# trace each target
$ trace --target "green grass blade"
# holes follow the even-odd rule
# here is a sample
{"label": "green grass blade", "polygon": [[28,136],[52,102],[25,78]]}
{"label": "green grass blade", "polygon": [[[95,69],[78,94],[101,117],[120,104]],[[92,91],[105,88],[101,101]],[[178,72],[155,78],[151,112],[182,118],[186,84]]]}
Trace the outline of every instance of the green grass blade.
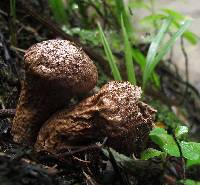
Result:
{"label": "green grass blade", "polygon": [[153,62],[156,55],[159,47],[160,47],[160,45],[164,38],[166,33],[168,30],[171,23],[171,19],[167,19],[162,26],[160,30],[153,40],[148,51],[147,57],[146,61],[147,59],[147,61],[146,65],[149,66],[150,66],[152,62]]}
{"label": "green grass blade", "polygon": [[171,38],[161,49],[155,59],[152,66],[151,65],[150,71],[153,71],[154,70],[156,66],[161,60],[170,50],[177,40],[177,39],[181,37],[190,25],[191,25],[192,21],[191,19],[187,19],[189,20],[185,20],[183,24],[182,24],[180,28]]}
{"label": "green grass blade", "polygon": [[104,47],[104,50],[108,59],[109,65],[111,69],[113,76],[115,80],[120,80],[118,81],[122,80],[120,73],[116,64],[116,60],[115,60],[109,45],[107,40],[102,29],[101,25],[98,22],[98,26],[101,40]]}
{"label": "green grass blade", "polygon": [[11,40],[11,44],[15,46],[17,45],[17,41],[16,26],[16,0],[10,0],[10,26]]}
{"label": "green grass blade", "polygon": [[[173,17],[173,23],[177,29],[179,29],[181,25],[180,23],[186,19],[186,16],[179,12],[169,9],[162,9],[163,12]],[[184,38],[192,44],[194,45],[197,44],[198,40],[198,36],[194,33],[190,31],[185,31],[183,35]]]}
{"label": "green grass blade", "polygon": [[140,50],[136,48],[132,48],[132,55],[135,62],[140,65],[141,70],[144,71],[146,63],[146,59],[144,55]]}
{"label": "green grass blade", "polygon": [[[184,38],[189,42],[194,45],[197,44],[199,39],[197,35],[194,33],[190,31],[185,31],[183,35]],[[178,21],[174,20],[173,23],[177,29],[180,29],[181,25]]]}
{"label": "green grass blade", "polygon": [[157,35],[155,36],[152,42],[148,51],[146,62],[145,69],[143,75],[143,90],[145,87],[148,79],[149,79],[152,72],[153,71],[150,71],[151,66],[153,65],[155,58],[157,54],[157,52],[162,42],[163,41],[167,31],[168,31],[170,25],[172,21],[171,17],[168,18],[168,19],[163,22],[165,23],[163,23],[161,28]]}
{"label": "green grass blade", "polygon": [[64,4],[62,0],[49,0],[49,3],[51,7],[53,14],[57,22],[62,23],[60,24],[64,24],[68,22],[68,18],[67,13],[66,13]]}
{"label": "green grass blade", "polygon": [[116,14],[118,21],[119,25],[121,25],[121,14],[122,14],[125,27],[126,27],[127,35],[128,33],[129,38],[133,38],[134,39],[133,31],[133,27],[130,20],[129,15],[127,11],[123,0],[114,0],[116,9]]}
{"label": "green grass blade", "polygon": [[192,20],[189,19],[185,21],[180,27],[178,31],[174,34],[173,35],[169,41],[165,44],[164,45],[160,50],[157,55],[156,55],[152,61],[149,62],[151,62],[148,66],[148,61],[145,67],[145,70],[146,74],[144,74],[143,81],[143,89],[145,86],[147,81],[151,75],[155,68],[161,60],[169,51],[175,43],[179,37],[180,38],[182,36],[189,26],[191,24]]}
{"label": "green grass blade", "polygon": [[[139,50],[135,48],[132,48],[132,53],[134,61],[140,66],[142,73],[144,72],[146,63],[146,59],[143,53]],[[160,80],[158,74],[157,75],[154,71],[152,74],[152,79],[157,87],[160,87]]]}
{"label": "green grass blade", "polygon": [[121,25],[123,34],[124,42],[124,51],[125,55],[126,67],[127,72],[128,80],[131,84],[136,85],[136,80],[134,68],[132,54],[132,50],[129,40],[126,27],[125,26],[123,18],[123,16],[121,13]]}

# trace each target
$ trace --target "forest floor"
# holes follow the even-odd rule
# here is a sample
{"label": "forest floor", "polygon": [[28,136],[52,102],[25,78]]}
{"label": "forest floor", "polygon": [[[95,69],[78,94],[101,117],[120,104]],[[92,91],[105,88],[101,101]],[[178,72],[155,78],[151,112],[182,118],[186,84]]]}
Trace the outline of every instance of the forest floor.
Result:
{"label": "forest floor", "polygon": [[[130,158],[122,156],[111,149],[102,149],[102,147],[88,148],[82,153],[76,155],[57,157],[44,153],[36,153],[31,146],[27,147],[22,146],[13,142],[10,133],[11,126],[21,87],[21,83],[24,78],[24,72],[23,59],[24,51],[32,45],[40,41],[55,38],[61,38],[81,43],[62,31],[58,25],[49,19],[50,15],[49,11],[42,7],[36,5],[18,4],[17,15],[17,19],[15,27],[16,38],[15,45],[10,41],[12,32],[8,6],[6,2],[0,1],[0,10],[0,109],[5,109],[9,111],[7,114],[0,114],[0,184],[5,185],[37,184],[46,185],[51,185],[86,184],[90,185],[105,184],[136,184],[140,185],[149,184],[167,184],[171,185],[183,177],[183,173],[194,179],[199,180],[198,173],[194,172],[197,168],[184,172],[184,167],[182,164],[182,159],[171,157],[167,158],[164,165],[162,160],[154,159],[146,161],[136,160],[130,160]],[[170,65],[166,66],[162,65],[158,69],[158,74],[162,74],[161,80],[162,86],[160,91],[155,91],[154,89],[150,89],[145,100],[149,102],[159,111],[155,121],[164,122],[168,122],[168,118],[173,121],[184,123],[191,128],[190,137],[199,141],[200,121],[200,94],[192,85],[182,80],[175,67]],[[105,75],[110,75],[108,66],[104,58],[97,51],[83,45],[87,53],[100,67],[105,73]],[[91,161],[82,160],[86,155]],[[176,113],[170,113],[172,109]]]}

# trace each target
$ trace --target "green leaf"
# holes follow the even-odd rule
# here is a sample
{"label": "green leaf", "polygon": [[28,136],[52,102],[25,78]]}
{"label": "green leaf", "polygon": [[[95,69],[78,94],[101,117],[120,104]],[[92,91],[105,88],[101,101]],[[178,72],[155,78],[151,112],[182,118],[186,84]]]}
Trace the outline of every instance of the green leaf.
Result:
{"label": "green leaf", "polygon": [[62,30],[71,35],[72,36],[77,37],[77,35],[80,37],[81,41],[85,43],[86,45],[89,41],[90,44],[95,45],[100,45],[101,43],[100,37],[99,39],[97,36],[98,30],[93,30],[95,29],[91,30],[83,29],[79,27],[70,28],[64,25],[63,27],[62,25]]}
{"label": "green leaf", "polygon": [[[185,31],[183,35],[184,38],[189,42],[194,45],[198,43],[199,39],[199,37],[194,33],[190,31]],[[173,21],[173,25],[178,29],[180,29],[181,25],[178,21],[174,20]]]}
{"label": "green leaf", "polygon": [[104,47],[104,50],[108,59],[109,65],[111,69],[113,76],[115,80],[120,80],[118,81],[122,80],[120,73],[116,64],[116,60],[115,60],[109,45],[107,40],[102,29],[100,24],[98,22],[98,26],[101,39],[102,43]]}
{"label": "green leaf", "polygon": [[170,18],[166,20],[165,20],[160,30],[156,36],[154,38],[149,48],[146,60],[146,64],[145,69],[143,75],[143,90],[145,87],[148,79],[149,79],[152,72],[153,67],[155,62],[154,63],[155,59],[159,46],[160,48],[161,43],[164,39],[166,32],[167,32],[172,21],[172,19]]}
{"label": "green leaf", "polygon": [[144,25],[149,24],[153,24],[155,22],[163,20],[167,18],[167,16],[162,14],[150,14],[152,15],[145,16],[141,21],[142,24]]}
{"label": "green leaf", "polygon": [[180,138],[184,135],[188,133],[188,127],[184,126],[178,126],[175,130],[175,136],[178,138]]}
{"label": "green leaf", "polygon": [[166,132],[163,128],[156,128],[152,130],[149,135],[152,141],[158,145],[159,145],[159,146],[164,152],[170,154],[168,155],[179,157],[180,155],[179,149],[173,137]]}
{"label": "green leaf", "polygon": [[[152,25],[156,22],[161,21],[168,18],[170,15],[173,19],[172,21],[174,28],[179,29],[180,29],[181,25],[182,22],[186,20],[186,16],[180,13],[170,9],[162,9],[162,10],[165,14],[160,13],[154,14],[148,15],[150,16],[145,16],[141,21],[141,23],[145,25],[149,24]],[[185,31],[185,33],[183,35],[184,38],[189,42],[194,45],[198,43],[199,39],[199,37],[194,33],[190,31]],[[170,31],[172,32],[173,29],[171,27]]]}
{"label": "green leaf", "polygon": [[141,159],[143,160],[147,160],[154,157],[157,157],[162,156],[160,155],[164,153],[160,151],[152,148],[149,148],[147,149],[141,153]]}
{"label": "green leaf", "polygon": [[185,19],[186,18],[182,13],[175,11],[171,9],[166,9],[166,8],[161,10],[164,12],[175,19],[176,20],[180,20],[181,21]]}
{"label": "green leaf", "polygon": [[128,79],[129,82],[131,82],[131,84],[136,85],[136,80],[135,75],[133,62],[132,57],[132,50],[129,40],[126,27],[125,28],[123,17],[121,14],[121,25],[123,33],[124,42],[125,48],[124,46],[125,59],[126,63],[126,67]]}
{"label": "green leaf", "polygon": [[135,2],[130,2],[129,5],[130,8],[137,9],[145,9],[151,11],[151,9],[150,4],[149,6],[146,2],[138,1],[133,1]]}
{"label": "green leaf", "polygon": [[200,158],[200,143],[193,142],[189,142],[181,141],[180,144],[182,151],[184,157],[190,160],[199,160]]}
{"label": "green leaf", "polygon": [[198,43],[199,39],[198,36],[194,33],[190,31],[186,31],[183,35],[184,38],[192,44],[194,45]]}
{"label": "green leaf", "polygon": [[179,181],[185,185],[200,185],[200,182],[189,179],[187,179]]}
{"label": "green leaf", "polygon": [[187,160],[187,167],[189,167],[195,165],[200,165],[200,158],[196,160]]}

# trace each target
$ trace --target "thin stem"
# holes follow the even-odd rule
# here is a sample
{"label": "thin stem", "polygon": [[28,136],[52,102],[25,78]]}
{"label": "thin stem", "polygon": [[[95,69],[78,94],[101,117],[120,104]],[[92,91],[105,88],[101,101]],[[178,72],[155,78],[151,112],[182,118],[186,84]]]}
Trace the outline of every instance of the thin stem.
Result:
{"label": "thin stem", "polygon": [[184,181],[186,177],[185,173],[186,174],[185,160],[183,156],[182,147],[181,149],[180,143],[176,137],[174,133],[173,132],[173,137],[178,147],[180,153],[181,161],[182,159],[183,173],[183,177]]}
{"label": "thin stem", "polygon": [[10,27],[11,37],[11,41],[12,45],[16,46],[17,44],[16,29],[16,0],[10,0]]}
{"label": "thin stem", "polygon": [[183,36],[181,38],[181,49],[184,56],[185,62],[185,71],[186,79],[186,83],[185,96],[187,94],[188,90],[188,85],[187,85],[189,81],[189,61],[187,53],[185,48]]}

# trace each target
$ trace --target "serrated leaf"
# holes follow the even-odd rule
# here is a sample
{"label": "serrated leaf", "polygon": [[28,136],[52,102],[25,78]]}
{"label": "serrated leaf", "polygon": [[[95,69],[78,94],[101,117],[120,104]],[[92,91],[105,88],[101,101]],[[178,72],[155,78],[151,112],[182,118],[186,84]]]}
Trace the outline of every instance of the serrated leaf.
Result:
{"label": "serrated leaf", "polygon": [[178,126],[175,130],[175,136],[178,138],[180,138],[184,135],[188,133],[188,128],[185,126]]}
{"label": "serrated leaf", "polygon": [[147,149],[141,153],[141,159],[143,160],[147,160],[151,158],[161,156],[162,153],[164,153],[160,151],[152,148],[149,148]]}

